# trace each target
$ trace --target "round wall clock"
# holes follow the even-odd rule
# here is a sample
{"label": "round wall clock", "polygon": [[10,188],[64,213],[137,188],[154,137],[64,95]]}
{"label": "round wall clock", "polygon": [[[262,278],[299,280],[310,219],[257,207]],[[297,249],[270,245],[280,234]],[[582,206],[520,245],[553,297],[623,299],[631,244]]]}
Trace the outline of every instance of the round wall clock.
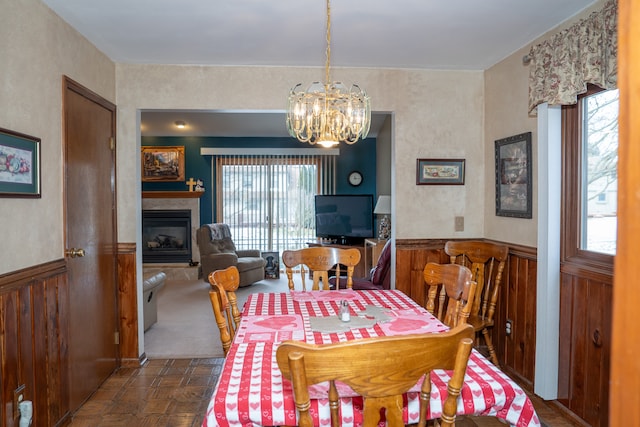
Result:
{"label": "round wall clock", "polygon": [[353,171],[349,173],[348,177],[348,181],[350,185],[354,186],[358,186],[362,183],[363,179],[362,174],[358,171]]}

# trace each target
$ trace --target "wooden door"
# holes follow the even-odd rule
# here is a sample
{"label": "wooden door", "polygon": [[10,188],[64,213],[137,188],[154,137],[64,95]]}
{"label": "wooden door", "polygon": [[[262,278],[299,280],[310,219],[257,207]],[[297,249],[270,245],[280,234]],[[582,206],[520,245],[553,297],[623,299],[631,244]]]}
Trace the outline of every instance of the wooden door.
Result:
{"label": "wooden door", "polygon": [[71,80],[65,77],[64,106],[64,131],[65,233],[66,257],[69,274],[69,336],[70,408],[73,413],[86,400],[115,369],[118,363],[118,348],[115,341],[117,330],[117,276],[115,200],[115,106]]}

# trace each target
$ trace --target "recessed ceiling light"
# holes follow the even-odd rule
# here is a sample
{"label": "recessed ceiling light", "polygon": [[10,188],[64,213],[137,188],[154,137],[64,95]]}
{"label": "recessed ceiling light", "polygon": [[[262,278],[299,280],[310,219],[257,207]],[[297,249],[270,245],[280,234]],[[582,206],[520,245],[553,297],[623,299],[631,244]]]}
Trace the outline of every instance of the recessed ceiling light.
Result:
{"label": "recessed ceiling light", "polygon": [[177,127],[181,129],[185,128],[186,124],[184,121],[178,120],[180,121],[175,121],[176,128]]}

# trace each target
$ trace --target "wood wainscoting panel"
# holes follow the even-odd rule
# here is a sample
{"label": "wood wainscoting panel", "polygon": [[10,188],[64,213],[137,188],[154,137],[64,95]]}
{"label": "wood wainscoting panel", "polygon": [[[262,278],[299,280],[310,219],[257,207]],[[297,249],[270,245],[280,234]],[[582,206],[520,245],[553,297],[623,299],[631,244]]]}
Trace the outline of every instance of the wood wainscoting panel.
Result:
{"label": "wood wainscoting panel", "polygon": [[14,403],[14,392],[19,386],[24,385],[22,392],[23,399],[33,401],[33,415],[32,426],[47,426],[58,425],[69,415],[68,354],[68,287],[66,263],[63,259],[5,274],[0,276],[0,374],[0,397],[2,401],[0,408],[0,427],[18,426],[18,416]]}
{"label": "wood wainscoting panel", "polygon": [[[533,391],[535,362],[537,273],[537,250],[533,248],[492,241],[509,246],[509,257],[501,285],[501,295],[496,309],[495,326],[490,331],[502,369],[521,383],[528,390]],[[425,239],[417,240],[405,239],[396,241],[396,279],[395,288],[404,292],[419,304],[424,305],[426,301],[426,288],[424,283],[423,270],[427,262],[450,263],[449,257],[443,252],[446,240],[438,239],[429,240]],[[506,337],[505,327],[507,318],[512,321],[512,334]]]}
{"label": "wood wainscoting panel", "polygon": [[140,366],[140,360],[138,336],[138,315],[137,292],[136,251],[136,243],[118,243],[118,286],[120,341],[120,351],[121,363],[123,366],[134,367]]}
{"label": "wood wainscoting panel", "polygon": [[[560,280],[560,317],[559,380],[557,406],[578,425],[608,426],[611,352],[613,276],[608,272],[593,265],[566,262],[561,265]],[[502,290],[495,317],[495,325],[491,333],[502,369],[528,391],[533,391],[535,374],[537,287],[537,249],[501,242],[494,242],[509,245],[509,257],[503,277]],[[424,304],[425,289],[422,271],[427,262],[449,263],[443,250],[445,241],[440,239],[406,240],[396,240],[396,288],[404,292],[419,304]],[[505,329],[507,319],[512,322],[511,336],[507,336]]]}
{"label": "wood wainscoting panel", "polygon": [[395,288],[403,292],[409,296],[417,303],[423,306],[426,304],[426,287],[423,272],[425,266],[428,262],[443,263],[449,263],[449,258],[444,252],[444,245],[446,241],[442,240],[421,240],[399,239],[395,241],[396,253],[396,277]]}
{"label": "wood wainscoting panel", "polygon": [[562,270],[560,287],[560,352],[558,401],[572,412],[592,426],[608,426],[609,402],[609,376],[611,352],[612,311],[612,277],[607,281],[600,281],[600,276],[590,275],[587,270],[577,275],[573,269]]}
{"label": "wood wainscoting panel", "polygon": [[[537,252],[535,248],[524,247],[515,245],[509,245],[509,256],[503,279],[493,335],[500,358],[501,367],[513,377],[518,379],[519,383],[529,390],[533,390],[533,383],[535,376],[537,287]],[[507,320],[511,321],[511,334],[506,336],[506,324]]]}

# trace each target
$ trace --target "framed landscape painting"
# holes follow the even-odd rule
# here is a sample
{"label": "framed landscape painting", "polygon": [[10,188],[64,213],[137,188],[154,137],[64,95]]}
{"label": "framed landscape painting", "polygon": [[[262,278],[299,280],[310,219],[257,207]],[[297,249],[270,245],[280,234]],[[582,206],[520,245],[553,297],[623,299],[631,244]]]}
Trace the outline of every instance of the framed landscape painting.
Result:
{"label": "framed landscape painting", "polygon": [[40,171],[40,139],[35,137],[0,128],[0,197],[22,197],[41,198],[40,186],[41,182]]}
{"label": "framed landscape painting", "polygon": [[141,170],[143,182],[166,182],[185,181],[185,158],[184,147],[180,146],[143,146],[141,154]]}
{"label": "framed landscape painting", "polygon": [[532,178],[531,155],[531,131],[495,141],[495,160],[496,200],[496,216],[527,218],[532,218]]}

